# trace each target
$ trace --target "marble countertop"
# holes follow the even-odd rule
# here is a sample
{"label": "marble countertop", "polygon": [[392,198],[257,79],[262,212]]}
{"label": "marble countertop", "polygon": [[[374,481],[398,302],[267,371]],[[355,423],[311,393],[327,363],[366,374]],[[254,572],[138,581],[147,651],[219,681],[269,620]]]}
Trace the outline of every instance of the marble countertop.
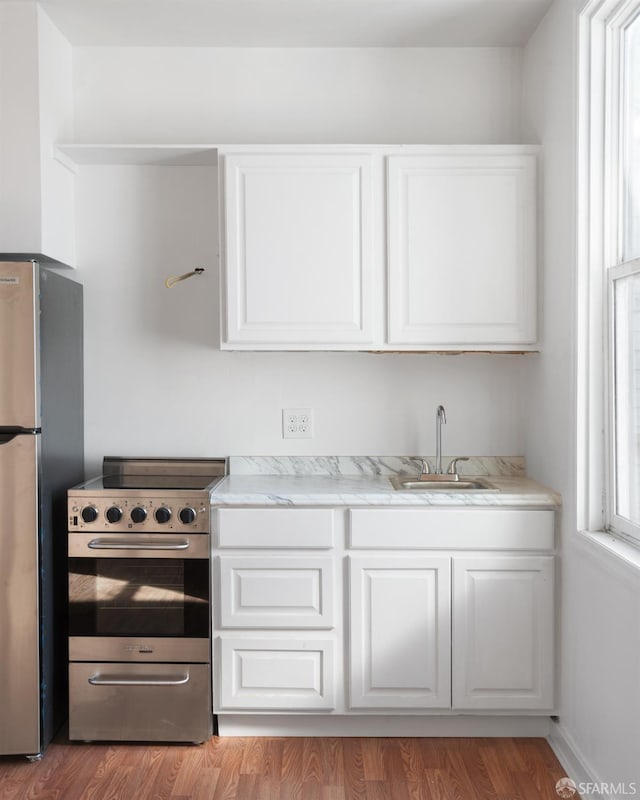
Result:
{"label": "marble countertop", "polygon": [[426,506],[457,506],[539,508],[560,508],[561,497],[551,489],[521,475],[487,475],[487,479],[501,491],[494,492],[397,491],[392,486],[389,475],[369,475],[230,474],[211,493],[211,502],[214,507],[227,506]]}

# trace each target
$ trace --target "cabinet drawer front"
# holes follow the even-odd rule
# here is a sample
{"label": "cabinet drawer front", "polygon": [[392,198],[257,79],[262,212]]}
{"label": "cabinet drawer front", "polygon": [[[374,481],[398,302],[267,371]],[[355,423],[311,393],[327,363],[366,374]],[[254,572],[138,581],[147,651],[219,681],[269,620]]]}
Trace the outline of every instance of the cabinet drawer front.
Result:
{"label": "cabinet drawer front", "polygon": [[355,509],[350,511],[350,548],[403,549],[463,549],[554,550],[554,511],[548,510],[490,509],[465,508],[461,509]]}
{"label": "cabinet drawer front", "polygon": [[231,709],[258,710],[262,709],[281,710],[329,710],[335,708],[335,682],[334,643],[331,639],[233,638],[220,637],[220,710]]}
{"label": "cabinet drawer front", "polygon": [[332,628],[334,624],[333,615],[332,559],[328,558],[271,557],[259,558],[220,556],[221,628]]}
{"label": "cabinet drawer front", "polygon": [[267,548],[326,549],[333,547],[334,535],[334,518],[332,509],[222,509],[217,511],[217,525],[218,547],[223,548]]}

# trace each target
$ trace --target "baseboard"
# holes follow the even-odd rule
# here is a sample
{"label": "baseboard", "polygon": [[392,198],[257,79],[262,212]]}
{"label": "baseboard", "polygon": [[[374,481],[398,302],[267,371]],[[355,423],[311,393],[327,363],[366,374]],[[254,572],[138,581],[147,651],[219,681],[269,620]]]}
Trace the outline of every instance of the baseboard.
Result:
{"label": "baseboard", "polygon": [[[560,722],[552,721],[547,740],[558,760],[566,772],[566,776],[572,779],[576,785],[581,784],[592,784],[599,783],[598,779],[570,735]],[[584,800],[602,800],[610,796],[601,794],[596,795],[588,794],[583,792],[580,796]]]}
{"label": "baseboard", "polygon": [[280,715],[274,714],[262,715],[218,714],[218,729],[221,736],[303,736],[424,737],[547,737],[550,729],[550,718],[543,716],[427,716],[347,715]]}

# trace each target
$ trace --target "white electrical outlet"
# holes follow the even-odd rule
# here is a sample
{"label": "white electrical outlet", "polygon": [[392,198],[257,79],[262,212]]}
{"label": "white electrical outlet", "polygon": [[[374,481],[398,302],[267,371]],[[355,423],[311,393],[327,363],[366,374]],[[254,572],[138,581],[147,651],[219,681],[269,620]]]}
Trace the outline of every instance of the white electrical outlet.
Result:
{"label": "white electrical outlet", "polygon": [[283,438],[313,438],[314,434],[313,427],[313,409],[309,408],[291,408],[289,409],[282,409],[282,434]]}

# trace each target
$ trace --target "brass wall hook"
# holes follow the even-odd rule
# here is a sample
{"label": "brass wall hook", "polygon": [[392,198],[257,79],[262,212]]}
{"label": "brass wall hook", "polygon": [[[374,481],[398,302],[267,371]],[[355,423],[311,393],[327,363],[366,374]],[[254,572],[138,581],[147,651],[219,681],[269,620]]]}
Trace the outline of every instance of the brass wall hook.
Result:
{"label": "brass wall hook", "polygon": [[190,272],[183,274],[179,276],[171,276],[165,280],[165,288],[171,288],[177,283],[191,277],[195,275],[200,275],[205,272],[205,268],[199,267]]}

